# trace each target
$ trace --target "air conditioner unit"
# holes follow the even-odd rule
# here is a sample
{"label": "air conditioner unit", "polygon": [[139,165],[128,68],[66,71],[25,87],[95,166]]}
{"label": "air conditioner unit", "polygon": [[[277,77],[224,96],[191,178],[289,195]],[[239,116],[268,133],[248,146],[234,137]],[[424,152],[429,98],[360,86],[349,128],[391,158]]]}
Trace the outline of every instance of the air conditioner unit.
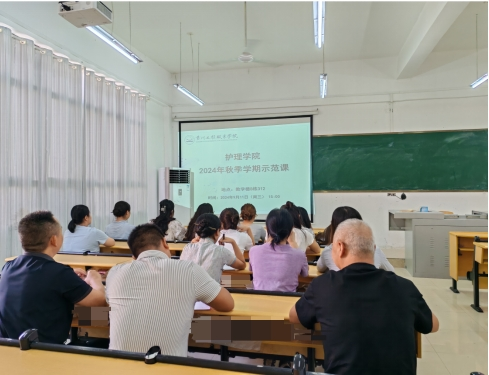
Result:
{"label": "air conditioner unit", "polygon": [[[159,195],[159,201],[158,203],[164,199],[170,199],[175,204],[174,213],[174,217],[179,220],[182,224],[187,225],[194,213],[193,173],[189,169],[173,168],[166,167],[158,169]],[[159,214],[159,204],[158,206],[158,216]]]}
{"label": "air conditioner unit", "polygon": [[95,26],[108,24],[112,23],[112,11],[103,3],[99,1],[61,1],[59,4],[59,15],[77,27],[80,28],[88,26]]}

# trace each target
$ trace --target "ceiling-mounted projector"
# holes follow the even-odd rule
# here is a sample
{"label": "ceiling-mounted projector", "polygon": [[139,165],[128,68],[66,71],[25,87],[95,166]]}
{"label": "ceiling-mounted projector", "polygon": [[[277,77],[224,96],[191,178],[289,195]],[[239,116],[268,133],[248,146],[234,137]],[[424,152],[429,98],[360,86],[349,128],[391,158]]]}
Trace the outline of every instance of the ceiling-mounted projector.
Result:
{"label": "ceiling-mounted projector", "polygon": [[95,26],[108,24],[112,23],[112,11],[103,3],[99,1],[61,1],[59,4],[59,14],[69,22],[79,28],[90,26]]}

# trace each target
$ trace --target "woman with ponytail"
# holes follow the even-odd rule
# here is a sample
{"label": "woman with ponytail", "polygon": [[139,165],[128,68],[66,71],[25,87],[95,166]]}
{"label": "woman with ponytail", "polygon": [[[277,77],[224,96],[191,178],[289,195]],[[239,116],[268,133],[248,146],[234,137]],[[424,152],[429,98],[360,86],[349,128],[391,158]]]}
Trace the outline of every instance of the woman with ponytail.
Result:
{"label": "woman with ponytail", "polygon": [[293,231],[295,235],[295,239],[297,246],[296,248],[300,249],[305,252],[309,250],[313,253],[320,254],[321,250],[320,247],[315,240],[314,235],[303,227],[303,221],[300,214],[298,207],[294,205],[294,203],[288,201],[280,208],[287,210],[291,215],[293,219],[293,224],[294,228]]}
{"label": "woman with ponytail", "polygon": [[[213,279],[220,283],[221,279],[222,271],[224,265],[230,266],[236,269],[241,270],[245,269],[246,263],[243,254],[236,243],[234,239],[225,236],[221,239],[220,229],[221,223],[218,217],[213,214],[203,214],[196,220],[195,227],[196,238],[190,243],[185,246],[180,257],[181,260],[188,260],[193,262],[204,268]],[[231,251],[224,246],[224,244],[230,244],[233,250]]]}
{"label": "woman with ponytail", "polygon": [[195,237],[195,224],[197,219],[203,214],[212,214],[214,213],[213,206],[209,203],[203,203],[198,206],[198,207],[195,213],[191,219],[188,225],[186,233],[184,239],[186,241],[192,241]]}
{"label": "woman with ponytail", "polygon": [[116,203],[112,212],[116,219],[111,223],[107,225],[105,232],[107,235],[115,239],[126,240],[128,239],[129,235],[136,226],[129,224],[127,220],[128,220],[131,214],[130,211],[130,204],[124,201],[120,201]]}
{"label": "woman with ponytail", "polygon": [[165,239],[167,242],[172,241],[183,241],[186,231],[185,227],[179,221],[174,218],[174,204],[171,200],[165,199],[160,202],[160,215],[156,218],[150,221],[162,229],[167,227],[168,228],[165,234]]}
{"label": "woman with ponytail", "polygon": [[100,252],[100,248],[99,245],[110,247],[115,245],[115,241],[100,230],[92,227],[90,227],[92,220],[88,207],[84,205],[75,205],[71,211],[71,220],[68,225],[68,229],[65,231],[62,251],[67,252],[83,252],[87,251],[94,252]]}
{"label": "woman with ponytail", "polygon": [[[227,208],[222,211],[220,215],[221,229],[221,234],[224,234],[226,237],[234,239],[241,251],[244,253],[245,250],[249,250],[254,245],[253,240],[253,235],[251,229],[249,228],[244,232],[238,231],[239,219],[240,221],[239,214],[236,209],[232,208]],[[225,247],[232,251],[231,244],[225,244]]]}
{"label": "woman with ponytail", "polygon": [[268,215],[266,221],[266,226],[268,237],[265,244],[252,247],[249,253],[249,267],[253,274],[253,284],[255,290],[279,291],[288,292],[295,292],[297,288],[299,275],[304,276],[308,276],[308,264],[306,256],[304,252],[297,248],[297,243],[295,242],[294,223],[292,215],[285,209],[273,209]]}

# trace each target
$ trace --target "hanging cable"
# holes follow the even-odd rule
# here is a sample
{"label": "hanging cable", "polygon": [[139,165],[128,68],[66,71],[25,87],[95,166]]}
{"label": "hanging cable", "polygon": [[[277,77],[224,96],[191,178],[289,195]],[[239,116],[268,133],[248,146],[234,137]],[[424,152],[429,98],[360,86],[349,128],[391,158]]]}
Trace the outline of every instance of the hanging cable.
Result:
{"label": "hanging cable", "polygon": [[478,45],[478,14],[476,14],[476,51],[476,78],[479,78],[479,66],[478,68],[479,62]]}
{"label": "hanging cable", "polygon": [[196,96],[200,96],[200,43],[198,43],[198,95]]}
{"label": "hanging cable", "polygon": [[181,21],[180,24],[180,64],[179,79],[179,83],[182,84],[181,71],[182,52],[182,32]]}
{"label": "hanging cable", "polygon": [[191,90],[193,90],[194,74],[194,57],[193,46],[192,33],[189,33],[190,39],[191,50],[192,62],[192,75]]}
{"label": "hanging cable", "polygon": [[130,39],[130,49],[132,49],[132,25],[131,8],[131,2],[129,1],[129,23]]}
{"label": "hanging cable", "polygon": [[245,48],[247,48],[247,4],[245,0],[244,5],[244,20],[245,28],[244,26],[245,36]]}

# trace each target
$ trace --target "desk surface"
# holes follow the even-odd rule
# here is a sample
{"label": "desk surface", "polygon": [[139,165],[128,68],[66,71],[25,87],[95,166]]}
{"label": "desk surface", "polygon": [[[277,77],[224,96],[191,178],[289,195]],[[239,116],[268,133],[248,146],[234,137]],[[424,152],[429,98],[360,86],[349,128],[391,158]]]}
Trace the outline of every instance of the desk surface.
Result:
{"label": "desk surface", "polygon": [[488,232],[470,232],[454,231],[450,231],[449,234],[458,237],[470,238],[474,238],[476,236],[482,237],[483,238],[487,238],[488,236]]}
{"label": "desk surface", "polygon": [[132,375],[135,374],[161,374],[190,375],[197,373],[200,375],[225,375],[248,374],[240,372],[176,365],[157,363],[153,365],[147,365],[142,361],[110,358],[76,354],[55,352],[33,349],[26,351],[22,351],[18,348],[12,347],[0,346],[0,353],[2,372],[6,374],[27,375],[36,374],[40,375],[63,374],[68,373],[72,375],[85,375],[89,372],[104,374]]}
{"label": "desk surface", "polygon": [[[106,250],[129,250],[129,247],[126,241],[116,241],[115,245],[111,247],[107,247],[103,245],[100,245],[100,248]],[[183,250],[183,249],[187,243],[179,243],[169,242],[167,243],[171,251],[179,251]]]}
{"label": "desk surface", "polygon": [[474,246],[479,247],[482,249],[487,250],[488,248],[488,243],[486,242],[473,242]]}
{"label": "desk surface", "polygon": [[[130,262],[134,259],[128,257],[107,256],[68,254],[57,254],[54,258],[57,262],[75,267],[91,267],[110,268],[118,264],[126,262]],[[223,271],[223,275],[229,275],[238,274],[251,275],[252,273],[249,269],[249,263],[246,263],[246,268],[243,270],[227,270]],[[311,279],[323,274],[317,271],[317,267],[313,265],[309,265],[309,276],[305,278]],[[15,259],[15,256],[10,258],[6,258],[5,261],[9,261]]]}
{"label": "desk surface", "polygon": [[[248,275],[252,274],[252,271],[249,270],[249,263],[246,263],[246,268],[243,270],[223,270],[223,275],[243,274]],[[309,265],[309,276],[306,277],[313,278],[314,278],[323,274],[317,270],[317,266],[313,265]]]}

